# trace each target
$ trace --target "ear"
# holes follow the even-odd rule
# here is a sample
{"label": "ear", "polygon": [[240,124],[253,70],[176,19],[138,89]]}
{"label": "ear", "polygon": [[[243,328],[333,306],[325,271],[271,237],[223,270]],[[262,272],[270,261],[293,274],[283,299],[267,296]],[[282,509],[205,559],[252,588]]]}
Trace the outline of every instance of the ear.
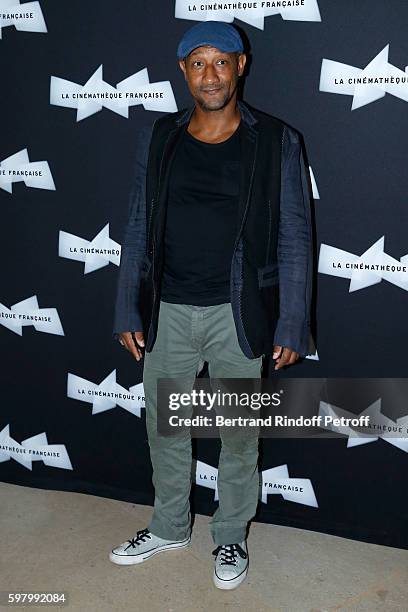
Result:
{"label": "ear", "polygon": [[186,80],[187,77],[186,74],[186,68],[185,63],[183,59],[179,59],[178,62],[179,66],[182,71]]}
{"label": "ear", "polygon": [[246,55],[245,53],[241,53],[238,58],[238,76],[242,76],[242,74],[243,74],[246,62]]}

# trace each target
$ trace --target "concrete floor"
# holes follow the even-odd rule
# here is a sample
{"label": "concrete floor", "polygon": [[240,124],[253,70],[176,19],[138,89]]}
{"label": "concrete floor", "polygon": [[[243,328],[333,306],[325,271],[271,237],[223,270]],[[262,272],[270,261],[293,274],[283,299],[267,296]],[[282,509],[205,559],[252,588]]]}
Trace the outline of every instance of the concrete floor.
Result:
{"label": "concrete floor", "polygon": [[[230,610],[236,612],[332,612],[408,612],[408,551],[358,542],[294,528],[252,523],[248,544],[251,562],[248,578],[238,589],[229,592],[216,589],[212,583],[213,544],[208,529],[208,517],[196,516],[192,542],[188,549],[165,552],[138,566],[123,567],[112,564],[108,558],[109,549],[135,535],[137,530],[146,527],[152,508],[83,494],[42,490],[0,483],[1,497],[0,521],[2,552],[0,559],[0,590],[66,591],[70,602],[64,609],[82,612],[126,611],[155,612],[214,612]],[[27,611],[30,607],[14,607],[10,609]]]}

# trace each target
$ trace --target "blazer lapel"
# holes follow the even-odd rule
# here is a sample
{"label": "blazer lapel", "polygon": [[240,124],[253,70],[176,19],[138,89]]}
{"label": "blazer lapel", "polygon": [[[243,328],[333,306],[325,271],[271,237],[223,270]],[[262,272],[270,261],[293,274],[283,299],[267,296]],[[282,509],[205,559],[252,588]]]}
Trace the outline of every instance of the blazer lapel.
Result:
{"label": "blazer lapel", "polygon": [[166,142],[165,142],[160,166],[155,200],[157,208],[156,213],[158,221],[156,231],[157,243],[160,244],[164,228],[165,209],[167,202],[167,194],[171,165],[173,160],[185,126],[183,125],[174,128],[168,133]]}
{"label": "blazer lapel", "polygon": [[237,243],[245,220],[250,200],[250,195],[255,167],[257,151],[258,131],[242,120],[242,129],[240,135],[240,151],[241,155],[240,176],[240,192],[237,215],[237,228],[236,243]]}

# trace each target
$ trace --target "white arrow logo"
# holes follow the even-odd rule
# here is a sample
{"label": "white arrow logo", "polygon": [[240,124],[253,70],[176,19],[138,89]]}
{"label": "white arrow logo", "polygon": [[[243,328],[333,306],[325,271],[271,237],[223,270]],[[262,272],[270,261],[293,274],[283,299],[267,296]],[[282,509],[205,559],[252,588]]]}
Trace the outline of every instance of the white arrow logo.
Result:
{"label": "white arrow logo", "polygon": [[378,283],[383,279],[403,289],[408,291],[408,255],[404,255],[399,261],[384,253],[384,235],[360,256],[325,244],[320,247],[318,270],[321,273],[350,279],[349,293]]}
{"label": "white arrow logo", "polygon": [[218,499],[217,477],[218,473],[218,469],[201,461],[197,460],[196,465],[196,476],[195,478],[196,484],[210,489],[214,490],[214,500],[217,501]]}
{"label": "white arrow logo", "polygon": [[324,92],[340,94],[353,96],[351,111],[384,97],[388,93],[403,100],[408,102],[408,66],[404,68],[405,72],[394,66],[388,62],[389,44],[363,69],[357,68],[353,66],[324,58],[322,61],[319,90]]}
{"label": "white arrow logo", "polygon": [[267,496],[271,494],[280,494],[286,501],[290,501],[314,507],[318,507],[318,505],[311,481],[310,479],[290,478],[287,465],[285,464],[262,471],[262,485],[261,498],[262,502],[267,503]]}
{"label": "white arrow logo", "polygon": [[13,459],[29,470],[32,470],[32,461],[42,461],[44,465],[64,469],[72,470],[73,468],[65,446],[61,444],[48,444],[47,436],[45,432],[26,439],[20,444],[9,435],[9,425],[6,425],[0,433],[0,463]]}
{"label": "white arrow logo", "polygon": [[0,188],[12,194],[12,184],[16,182],[24,182],[26,187],[30,187],[49,190],[55,190],[55,186],[51,172],[47,161],[30,162],[27,149],[23,149],[0,162]]}
{"label": "white arrow logo", "polygon": [[2,37],[2,27],[15,26],[16,30],[21,31],[44,33],[46,33],[47,29],[39,2],[38,1],[28,2],[21,5],[20,4],[19,0],[0,0],[0,40]]}
{"label": "white arrow logo", "polygon": [[84,86],[75,83],[52,75],[50,86],[50,103],[57,106],[77,109],[77,122],[99,112],[104,107],[126,118],[129,116],[129,106],[143,105],[144,109],[149,111],[176,112],[177,107],[170,81],[163,81],[155,83],[150,83],[147,68],[141,70],[122,81],[113,87],[103,80],[103,66],[101,65],[90,78]]}
{"label": "white arrow logo", "polygon": [[109,223],[90,241],[76,236],[61,230],[59,233],[59,256],[81,262],[85,262],[84,270],[84,274],[97,270],[112,263],[118,266],[120,262],[121,246],[109,237]]}
{"label": "white arrow logo", "polygon": [[314,199],[320,199],[320,197],[317,185],[313,171],[311,167],[309,165],[309,171],[311,182],[312,190],[312,194]]}
{"label": "white arrow logo", "polygon": [[9,308],[0,303],[0,320],[1,324],[15,333],[22,336],[22,330],[23,326],[28,326],[32,325],[37,331],[58,335],[64,335],[64,333],[58,313],[56,308],[39,308],[38,300],[36,295],[15,304]]}
{"label": "white arrow logo", "polygon": [[141,417],[141,408],[145,408],[145,403],[143,383],[140,383],[129,388],[129,391],[116,383],[116,370],[113,370],[99,385],[68,372],[67,387],[67,396],[73,399],[90,403],[92,404],[92,414],[97,414],[114,408],[120,406],[137,417]]}
{"label": "white arrow logo", "polygon": [[239,3],[217,3],[209,6],[215,7],[207,9],[208,5],[195,3],[188,0],[176,0],[175,9],[175,18],[203,21],[217,20],[227,22],[231,22],[236,18],[257,28],[264,30],[264,17],[280,14],[283,20],[309,21],[321,22],[321,18],[317,0],[303,0],[303,2],[298,4],[295,0],[288,0],[284,3],[275,0],[252,2],[247,3],[243,2]]}
{"label": "white arrow logo", "polygon": [[[319,407],[319,415],[324,417],[329,416],[335,418],[358,418],[362,416],[369,416],[370,427],[376,432],[377,428],[380,433],[376,435],[363,433],[345,425],[340,426],[330,423],[322,428],[348,436],[347,448],[349,448],[376,441],[381,439],[408,453],[408,439],[407,435],[401,438],[395,437],[398,432],[407,434],[408,422],[408,415],[397,419],[394,421],[381,413],[381,397],[358,415],[349,412],[331,404],[321,401]],[[393,436],[387,435],[393,432]]]}

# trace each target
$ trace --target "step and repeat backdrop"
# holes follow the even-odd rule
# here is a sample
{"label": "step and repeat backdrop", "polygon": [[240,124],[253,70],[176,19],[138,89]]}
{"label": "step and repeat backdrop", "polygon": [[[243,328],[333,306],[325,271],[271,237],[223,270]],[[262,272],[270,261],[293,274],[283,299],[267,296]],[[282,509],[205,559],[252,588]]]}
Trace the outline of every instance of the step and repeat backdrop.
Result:
{"label": "step and repeat backdrop", "polygon": [[[337,2],[330,0],[284,0],[202,3],[185,0],[124,1],[118,4],[73,0],[69,2],[0,0],[1,133],[0,146],[0,197],[2,266],[0,306],[2,377],[0,428],[0,480],[33,487],[81,492],[150,505],[154,502],[145,421],[142,368],[112,337],[114,299],[135,156],[135,140],[138,130],[164,114],[193,105],[177,61],[176,48],[182,33],[197,21],[217,19],[235,23],[246,40],[249,61],[242,97],[252,106],[278,117],[299,130],[304,139],[313,195],[315,255],[314,321],[310,356],[280,375],[286,377],[364,379],[404,379],[407,373],[408,203],[407,141],[408,129],[408,6],[404,0],[368,0]],[[379,385],[371,385],[346,405],[339,396],[337,409],[372,415],[376,434],[356,442],[350,431],[335,439],[265,439],[261,441],[259,521],[304,528],[407,549],[407,440],[387,437],[387,432],[407,429],[408,403],[400,399],[396,413],[392,390],[383,396]],[[217,504],[218,439],[194,440],[193,511],[211,515]],[[265,376],[274,377],[273,364],[265,362]]]}

